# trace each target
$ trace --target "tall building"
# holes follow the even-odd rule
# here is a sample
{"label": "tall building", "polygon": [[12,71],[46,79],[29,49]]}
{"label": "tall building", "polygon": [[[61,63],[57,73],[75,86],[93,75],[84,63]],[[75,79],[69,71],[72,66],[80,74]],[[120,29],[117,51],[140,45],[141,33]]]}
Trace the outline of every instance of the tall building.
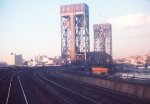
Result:
{"label": "tall building", "polygon": [[85,62],[86,58],[86,52],[88,52],[90,51],[89,28],[89,7],[85,3],[81,3],[79,4],[63,5],[60,7],[61,23],[61,55],[64,63],[66,64],[70,63],[75,64],[82,64]]}
{"label": "tall building", "polygon": [[18,54],[18,55],[14,53],[12,53],[6,57],[6,61],[7,65],[11,65],[22,66],[23,64],[22,54]]}

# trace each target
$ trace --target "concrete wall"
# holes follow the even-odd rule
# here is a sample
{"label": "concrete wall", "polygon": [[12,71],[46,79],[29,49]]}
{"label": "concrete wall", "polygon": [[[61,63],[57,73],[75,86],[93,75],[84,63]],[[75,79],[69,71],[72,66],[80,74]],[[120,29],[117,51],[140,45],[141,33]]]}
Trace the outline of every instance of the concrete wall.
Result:
{"label": "concrete wall", "polygon": [[144,98],[146,98],[150,99],[150,86],[134,85],[136,84],[125,83],[114,81],[102,79],[94,78],[89,77],[81,76],[74,75],[60,71],[57,71],[57,73],[63,75],[65,77],[70,78],[76,80],[82,81],[90,84],[96,85],[102,87],[107,88],[118,91],[126,93],[137,96]]}

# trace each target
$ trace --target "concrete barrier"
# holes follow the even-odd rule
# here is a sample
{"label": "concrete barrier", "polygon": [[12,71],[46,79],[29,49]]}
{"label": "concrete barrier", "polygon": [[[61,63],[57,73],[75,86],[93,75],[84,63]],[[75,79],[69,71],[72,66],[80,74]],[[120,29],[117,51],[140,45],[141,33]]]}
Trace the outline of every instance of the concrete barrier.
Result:
{"label": "concrete barrier", "polygon": [[125,83],[116,81],[101,79],[97,78],[93,78],[84,76],[80,76],[71,74],[61,71],[57,71],[57,74],[60,74],[64,76],[65,77],[70,78],[72,79],[81,81],[91,84],[102,87],[110,89],[117,91],[123,92],[126,93],[137,96],[143,98],[145,98],[150,99],[150,86],[137,85],[129,83]]}

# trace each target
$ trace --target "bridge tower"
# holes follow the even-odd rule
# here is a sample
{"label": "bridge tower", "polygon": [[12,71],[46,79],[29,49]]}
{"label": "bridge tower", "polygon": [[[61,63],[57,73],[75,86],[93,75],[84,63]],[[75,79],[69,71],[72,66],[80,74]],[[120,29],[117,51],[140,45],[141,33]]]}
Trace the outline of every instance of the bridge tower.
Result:
{"label": "bridge tower", "polygon": [[95,24],[93,25],[94,35],[94,52],[98,52],[101,53],[101,54],[99,58],[101,59],[98,60],[102,61],[98,63],[103,63],[103,65],[107,64],[111,64],[112,62],[112,29],[111,24],[107,23],[103,24]]}
{"label": "bridge tower", "polygon": [[61,23],[61,54],[64,64],[69,64],[82,65],[85,63],[86,57],[86,53],[90,51],[90,47],[89,32],[89,10],[88,5],[85,4],[85,3],[81,3],[79,4],[63,5],[60,7]]}

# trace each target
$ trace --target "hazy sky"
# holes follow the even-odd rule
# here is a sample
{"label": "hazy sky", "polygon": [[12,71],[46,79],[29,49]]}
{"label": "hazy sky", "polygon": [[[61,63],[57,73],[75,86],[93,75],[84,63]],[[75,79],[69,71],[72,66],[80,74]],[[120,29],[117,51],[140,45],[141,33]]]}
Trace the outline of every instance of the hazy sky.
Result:
{"label": "hazy sky", "polygon": [[90,38],[91,52],[93,49],[93,24],[98,23],[103,23],[108,22],[112,23],[113,47],[113,55],[115,58],[122,57],[126,57],[132,55],[143,54],[150,53],[150,0],[0,0],[0,60],[4,60],[5,56],[6,56],[12,52],[22,53],[24,59],[28,59],[32,58],[36,55],[45,55],[49,56],[60,55],[61,47],[61,40],[60,42],[61,37],[60,26],[60,5],[68,4],[81,3],[85,3],[89,6],[90,20]]}

